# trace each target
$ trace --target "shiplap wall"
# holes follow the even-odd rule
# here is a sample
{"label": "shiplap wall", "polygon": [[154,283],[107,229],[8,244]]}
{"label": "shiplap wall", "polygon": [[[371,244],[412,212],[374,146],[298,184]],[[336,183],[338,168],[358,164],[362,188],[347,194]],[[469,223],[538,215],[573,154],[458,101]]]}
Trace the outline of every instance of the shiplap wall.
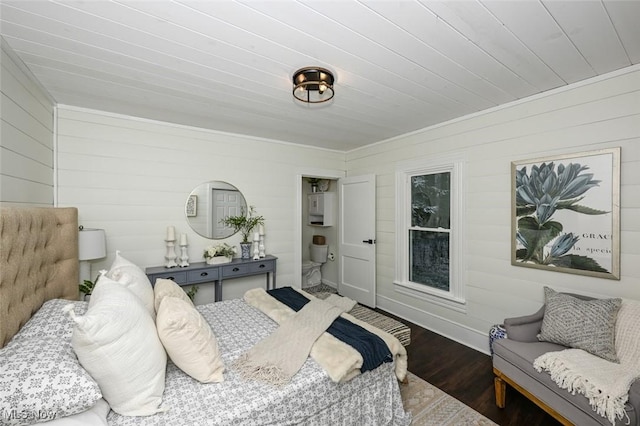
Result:
{"label": "shiplap wall", "polygon": [[54,202],[54,175],[53,171],[54,155],[54,102],[42,88],[1,38],[0,83],[1,97],[0,116],[0,204],[7,206],[51,206]]}
{"label": "shiplap wall", "polygon": [[[267,219],[267,251],[278,256],[278,283],[285,286],[293,280],[293,249],[296,217],[295,176],[319,168],[355,175],[370,173],[377,174],[377,280],[378,306],[481,350],[487,350],[487,329],[505,317],[533,312],[542,302],[542,286],[600,296],[618,296],[640,299],[640,69],[637,66],[548,94],[431,128],[345,154],[330,151],[184,127],[63,106],[58,106],[58,206],[78,206],[81,225],[106,229],[109,257],[92,265],[93,273],[111,263],[116,248],[142,267],[163,264],[165,227],[172,225],[189,236],[191,261],[200,261],[203,248],[212,242],[193,234],[184,218],[184,200],[195,185],[210,179],[226,180],[236,185]],[[621,228],[621,281],[614,281],[510,266],[510,161],[617,146],[622,147]],[[414,158],[430,158],[459,153],[467,159],[465,260],[467,309],[464,315],[393,291],[395,251],[395,164]],[[0,146],[0,202],[4,204],[52,205],[53,199],[53,102],[23,70],[2,43],[2,136]],[[247,287],[264,284],[262,279],[247,279],[225,288],[225,298],[240,296]],[[202,302],[214,299],[210,288],[202,288],[196,300]]]}
{"label": "shiplap wall", "polygon": [[[640,68],[632,67],[623,71],[487,112],[428,129],[348,153],[346,165],[348,175],[377,174],[377,294],[380,307],[483,351],[488,351],[487,332],[492,324],[499,323],[506,317],[532,313],[541,306],[543,299],[543,285],[549,285],[557,289],[600,296],[617,296],[640,299]],[[512,161],[599,149],[621,146],[621,280],[617,281],[517,267],[510,264],[510,211],[511,195],[510,166]],[[394,291],[395,231],[395,173],[398,162],[422,158],[431,160],[450,154],[462,155],[466,160],[466,209],[465,213],[466,313],[461,313],[418,299],[409,297]]]}
{"label": "shiplap wall", "polygon": [[[203,261],[202,252],[212,241],[199,236],[190,229],[184,214],[185,201],[191,190],[201,183],[210,180],[222,180],[234,184],[265,219],[267,253],[278,256],[277,277],[278,286],[293,285],[293,266],[295,226],[300,214],[295,205],[297,176],[307,169],[323,168],[344,171],[344,153],[163,123],[65,106],[58,106],[58,194],[59,206],[78,206],[80,225],[106,229],[108,258],[92,263],[92,274],[111,264],[116,250],[121,250],[123,255],[142,267],[164,264],[166,226],[175,225],[177,234],[187,233],[189,242],[189,255],[192,262]],[[264,277],[233,280],[224,286],[223,298],[240,297],[247,288],[264,285]],[[196,302],[213,301],[212,286],[200,286]],[[239,237],[235,236],[224,241],[237,245]]]}

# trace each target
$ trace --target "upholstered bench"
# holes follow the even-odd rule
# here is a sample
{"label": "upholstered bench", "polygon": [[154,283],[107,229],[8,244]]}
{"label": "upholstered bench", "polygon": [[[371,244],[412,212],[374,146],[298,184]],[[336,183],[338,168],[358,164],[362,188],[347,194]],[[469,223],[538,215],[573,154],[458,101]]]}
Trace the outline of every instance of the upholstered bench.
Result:
{"label": "upholstered bench", "polygon": [[[361,305],[357,304],[351,311],[347,312],[357,319],[372,325],[396,337],[403,346],[408,346],[411,340],[410,336],[411,332],[410,328],[401,322]],[[316,297],[323,299],[327,298],[332,292],[321,291],[319,292],[309,292]],[[308,291],[308,289],[303,290]]]}

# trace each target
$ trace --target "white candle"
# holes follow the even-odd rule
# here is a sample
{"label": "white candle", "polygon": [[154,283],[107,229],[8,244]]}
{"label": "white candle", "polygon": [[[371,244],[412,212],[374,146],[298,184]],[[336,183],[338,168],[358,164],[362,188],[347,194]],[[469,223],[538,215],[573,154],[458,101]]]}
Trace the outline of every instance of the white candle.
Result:
{"label": "white candle", "polygon": [[185,246],[187,245],[187,235],[183,233],[182,235],[181,233],[180,245]]}
{"label": "white candle", "polygon": [[259,241],[260,237],[260,235],[257,231],[255,234],[254,232],[254,241]]}
{"label": "white candle", "polygon": [[259,227],[259,235],[265,235],[264,225],[260,224]]}
{"label": "white candle", "polygon": [[175,227],[173,226],[169,226],[168,228],[167,226],[167,231],[166,240],[169,241],[175,241]]}

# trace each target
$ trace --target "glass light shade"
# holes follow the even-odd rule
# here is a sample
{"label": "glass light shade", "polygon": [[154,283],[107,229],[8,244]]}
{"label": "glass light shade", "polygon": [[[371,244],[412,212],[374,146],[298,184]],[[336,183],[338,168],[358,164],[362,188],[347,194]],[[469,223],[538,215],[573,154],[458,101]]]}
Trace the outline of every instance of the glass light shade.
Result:
{"label": "glass light shade", "polygon": [[293,96],[299,101],[306,103],[313,104],[326,102],[332,99],[334,95],[333,85],[335,81],[335,77],[329,70],[318,67],[306,67],[295,72],[293,76]]}

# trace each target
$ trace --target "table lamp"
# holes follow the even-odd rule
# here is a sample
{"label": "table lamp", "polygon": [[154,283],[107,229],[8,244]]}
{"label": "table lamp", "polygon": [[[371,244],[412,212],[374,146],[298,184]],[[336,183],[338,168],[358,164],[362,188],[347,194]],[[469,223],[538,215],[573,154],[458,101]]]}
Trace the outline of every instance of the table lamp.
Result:
{"label": "table lamp", "polygon": [[81,226],[79,229],[79,249],[80,271],[80,283],[84,282],[84,280],[91,280],[90,275],[90,261],[106,257],[106,242],[105,231],[102,229],[89,229]]}

